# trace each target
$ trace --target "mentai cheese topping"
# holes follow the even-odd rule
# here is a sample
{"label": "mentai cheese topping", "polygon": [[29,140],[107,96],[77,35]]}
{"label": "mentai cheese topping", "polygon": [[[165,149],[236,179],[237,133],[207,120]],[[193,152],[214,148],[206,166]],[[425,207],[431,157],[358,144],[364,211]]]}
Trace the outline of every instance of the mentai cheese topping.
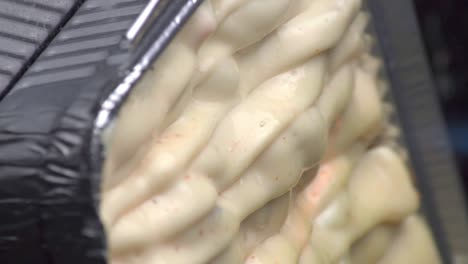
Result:
{"label": "mentai cheese topping", "polygon": [[106,229],[109,245],[108,259],[113,264],[360,264],[441,263],[428,228],[418,213],[419,198],[407,166],[403,148],[397,144],[398,128],[390,122],[391,107],[384,101],[385,83],[379,78],[380,60],[371,54],[372,38],[365,30],[370,17],[362,9],[362,0],[206,0],[134,90],[105,136],[107,156],[103,173],[100,214]]}

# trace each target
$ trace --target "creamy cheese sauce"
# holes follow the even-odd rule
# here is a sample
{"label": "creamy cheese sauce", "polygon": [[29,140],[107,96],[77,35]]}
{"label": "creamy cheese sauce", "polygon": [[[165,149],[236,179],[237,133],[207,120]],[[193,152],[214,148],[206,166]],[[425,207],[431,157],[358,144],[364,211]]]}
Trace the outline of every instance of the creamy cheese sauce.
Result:
{"label": "creamy cheese sauce", "polygon": [[154,66],[134,90],[107,135],[107,158],[103,173],[101,216],[108,234],[110,259],[112,264],[195,264],[199,263],[226,264],[290,264],[440,263],[431,238],[423,221],[416,215],[419,204],[418,197],[405,164],[404,150],[397,144],[398,130],[388,119],[393,110],[382,99],[386,91],[385,82],[379,79],[380,60],[370,54],[372,39],[365,31],[369,18],[361,9],[361,0],[206,0]]}

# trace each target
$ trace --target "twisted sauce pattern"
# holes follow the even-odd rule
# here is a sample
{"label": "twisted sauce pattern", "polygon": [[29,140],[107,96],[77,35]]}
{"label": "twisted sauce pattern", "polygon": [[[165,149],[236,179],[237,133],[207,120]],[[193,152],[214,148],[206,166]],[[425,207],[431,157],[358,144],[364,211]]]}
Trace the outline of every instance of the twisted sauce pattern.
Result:
{"label": "twisted sauce pattern", "polygon": [[[361,10],[362,0],[207,0],[200,8],[127,100],[107,139],[108,155],[104,170],[101,215],[108,234],[111,264],[210,263],[228,264],[251,263],[438,263],[438,258],[423,222],[415,213],[419,205],[418,197],[405,166],[401,151],[394,143],[398,130],[386,120],[391,108],[383,102],[384,84],[376,78],[380,61],[368,54],[373,40],[364,32],[369,17]],[[403,244],[420,254],[406,250]]]}

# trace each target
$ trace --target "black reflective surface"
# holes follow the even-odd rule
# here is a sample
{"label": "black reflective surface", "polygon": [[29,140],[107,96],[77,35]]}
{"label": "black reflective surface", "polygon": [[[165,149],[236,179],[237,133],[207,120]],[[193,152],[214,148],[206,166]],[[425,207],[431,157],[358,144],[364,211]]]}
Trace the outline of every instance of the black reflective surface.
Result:
{"label": "black reflective surface", "polygon": [[468,2],[463,0],[414,0],[428,56],[434,76],[435,81],[444,116],[447,123],[449,136],[456,156],[458,166],[463,177],[465,192],[468,193],[468,49]]}

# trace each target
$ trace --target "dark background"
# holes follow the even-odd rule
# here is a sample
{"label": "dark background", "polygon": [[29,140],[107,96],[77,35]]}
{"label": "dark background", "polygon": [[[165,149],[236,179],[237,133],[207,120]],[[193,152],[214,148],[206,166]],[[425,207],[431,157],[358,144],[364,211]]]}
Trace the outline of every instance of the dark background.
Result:
{"label": "dark background", "polygon": [[442,107],[444,117],[447,123],[448,131],[455,154],[460,172],[463,176],[465,191],[468,191],[468,49],[468,1],[464,0],[413,0],[415,5],[428,56]]}

